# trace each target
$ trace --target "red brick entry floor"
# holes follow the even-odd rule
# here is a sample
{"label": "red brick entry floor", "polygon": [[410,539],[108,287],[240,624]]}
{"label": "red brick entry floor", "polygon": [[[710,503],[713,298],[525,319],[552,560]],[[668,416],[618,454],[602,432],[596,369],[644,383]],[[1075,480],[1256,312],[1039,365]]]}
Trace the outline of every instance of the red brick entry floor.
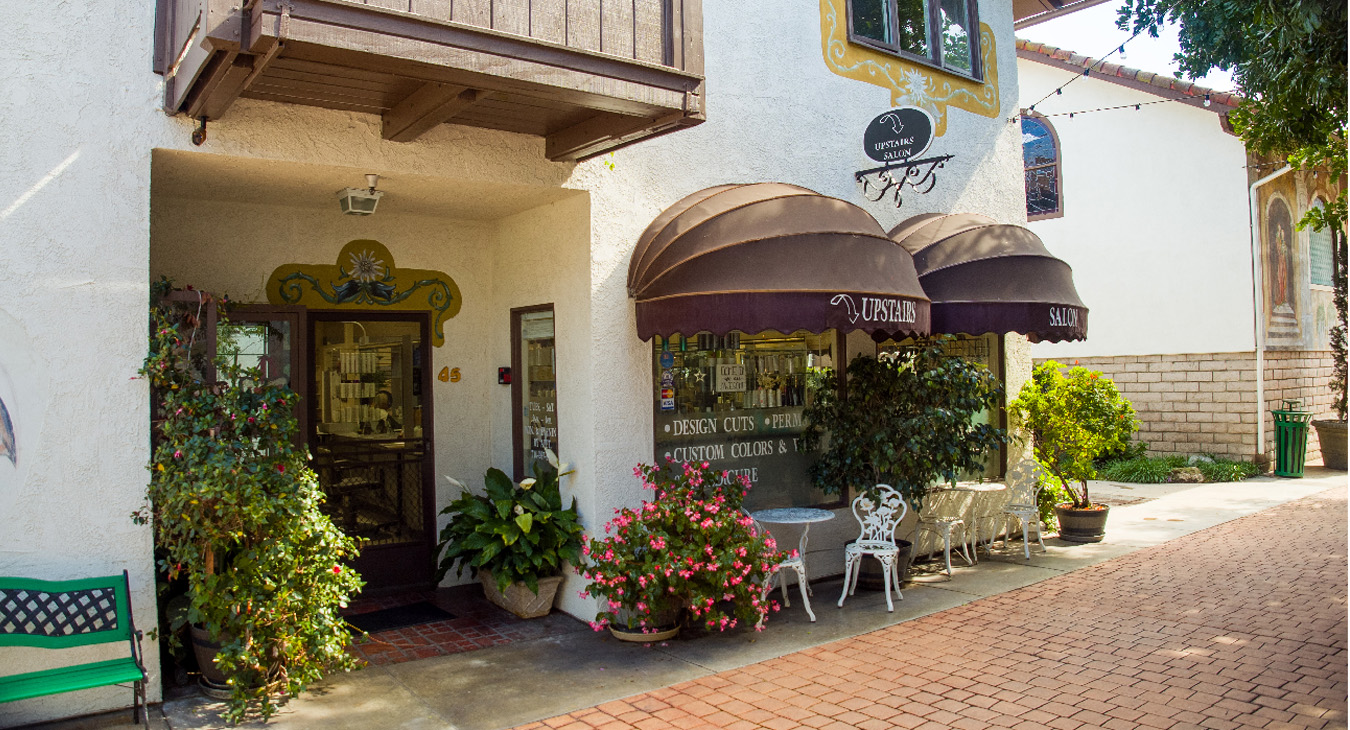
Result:
{"label": "red brick entry floor", "polygon": [[425,601],[429,602],[453,614],[455,618],[369,634],[369,639],[355,639],[351,652],[373,665],[391,664],[486,648],[516,641],[536,639],[576,632],[589,632],[590,628],[584,623],[557,611],[544,618],[524,620],[489,603],[483,596],[481,585],[475,584],[358,600],[343,614],[348,616]]}
{"label": "red brick entry floor", "polygon": [[882,728],[1058,730],[1112,729],[1346,728],[1347,684],[1347,506],[1345,489],[1338,488],[1053,579],[875,632],[525,726],[534,730],[731,728],[737,730],[807,728],[878,730]]}

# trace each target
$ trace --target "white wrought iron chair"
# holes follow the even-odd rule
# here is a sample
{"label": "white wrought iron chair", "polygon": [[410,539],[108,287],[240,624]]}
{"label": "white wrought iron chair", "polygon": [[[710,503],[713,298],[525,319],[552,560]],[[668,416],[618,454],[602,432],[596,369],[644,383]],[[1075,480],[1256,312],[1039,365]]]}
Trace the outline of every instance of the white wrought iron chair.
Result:
{"label": "white wrought iron chair", "polygon": [[[789,570],[794,572],[802,595],[803,604],[810,621],[815,623],[816,617],[810,605],[810,590],[807,578],[804,557],[800,552],[793,551],[788,558],[777,564],[773,572],[764,582],[761,600],[767,600],[773,591],[775,577],[782,589],[784,607],[791,608],[788,589],[784,571]],[[754,521],[753,528],[757,535],[772,534],[750,515],[749,511],[741,510]],[[762,615],[756,627],[763,625],[764,619]]]}
{"label": "white wrought iron chair", "polygon": [[958,516],[941,514],[938,507],[942,500],[938,494],[929,494],[919,511],[917,531],[928,531],[942,537],[946,575],[952,576],[951,551],[954,536],[959,536],[961,554],[968,565],[975,565],[968,545],[970,541],[965,520]]}
{"label": "white wrought iron chair", "polygon": [[1031,555],[1029,543],[1029,529],[1034,528],[1042,552],[1046,551],[1042,538],[1043,526],[1039,514],[1039,496],[1044,487],[1043,481],[1044,475],[1043,469],[1035,460],[1027,459],[1022,461],[1007,474],[1007,482],[1009,493],[1009,502],[1003,513],[1004,521],[1003,546],[1007,547],[1010,531],[1007,526],[1012,519],[1020,521],[1022,527],[1025,558],[1029,560]]}
{"label": "white wrought iron chair", "polygon": [[1005,511],[1009,502],[1009,493],[1005,483],[1003,489],[991,493],[976,495],[972,511],[970,528],[972,532],[972,553],[978,563],[979,548],[984,545],[987,555],[992,556],[993,545],[999,536],[999,528],[1006,523]]}
{"label": "white wrought iron chair", "polygon": [[857,539],[845,547],[845,573],[843,591],[837,605],[842,608],[846,598],[855,592],[860,572],[860,563],[863,555],[871,555],[877,558],[882,564],[888,612],[893,612],[894,608],[890,592],[893,584],[898,598],[903,601],[900,585],[901,566],[897,565],[899,549],[894,538],[895,530],[908,512],[908,505],[898,492],[888,485],[879,484],[870,492],[859,495],[852,501],[852,511],[860,526],[860,533]]}

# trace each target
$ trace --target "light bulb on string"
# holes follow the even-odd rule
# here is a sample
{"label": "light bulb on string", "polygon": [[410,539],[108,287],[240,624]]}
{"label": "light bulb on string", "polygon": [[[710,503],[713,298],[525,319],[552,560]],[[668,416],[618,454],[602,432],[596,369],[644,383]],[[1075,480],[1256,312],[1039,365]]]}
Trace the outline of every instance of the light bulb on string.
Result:
{"label": "light bulb on string", "polygon": [[1204,106],[1207,108],[1211,106],[1211,101],[1210,94],[1206,93],[1204,96]]}
{"label": "light bulb on string", "polygon": [[1119,47],[1118,52],[1119,58],[1124,61],[1127,57],[1125,47],[1123,44]]}

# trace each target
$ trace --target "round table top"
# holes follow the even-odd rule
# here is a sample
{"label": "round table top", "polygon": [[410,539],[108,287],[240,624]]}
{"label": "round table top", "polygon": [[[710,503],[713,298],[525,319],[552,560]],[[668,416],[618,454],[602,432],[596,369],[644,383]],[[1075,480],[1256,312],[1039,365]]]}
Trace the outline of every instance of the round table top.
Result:
{"label": "round table top", "polygon": [[950,491],[979,492],[994,492],[1008,489],[1006,484],[991,482],[958,482],[955,486],[949,485],[943,485],[935,488],[935,490]]}
{"label": "round table top", "polygon": [[806,524],[831,520],[835,517],[834,513],[826,510],[815,508],[776,508],[756,511],[751,513],[751,517],[760,522],[775,524]]}

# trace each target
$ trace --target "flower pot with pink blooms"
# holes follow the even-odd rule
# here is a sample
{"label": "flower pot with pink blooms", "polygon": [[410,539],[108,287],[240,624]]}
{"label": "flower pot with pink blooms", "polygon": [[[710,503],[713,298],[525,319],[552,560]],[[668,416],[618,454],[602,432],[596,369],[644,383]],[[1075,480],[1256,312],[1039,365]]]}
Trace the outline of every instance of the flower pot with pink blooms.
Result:
{"label": "flower pot with pink blooms", "polygon": [[594,537],[582,548],[585,556],[583,575],[589,582],[583,593],[600,599],[600,609],[592,626],[598,631],[607,628],[623,640],[652,641],[684,625],[717,632],[748,626],[762,627],[762,620],[778,606],[766,596],[765,586],[784,557],[769,534],[759,532],[742,507],[749,480],[711,469],[708,463],[677,463],[668,459],[664,466],[638,464],[633,473],[652,494],[637,508],[621,508],[606,526],[604,537]]}

